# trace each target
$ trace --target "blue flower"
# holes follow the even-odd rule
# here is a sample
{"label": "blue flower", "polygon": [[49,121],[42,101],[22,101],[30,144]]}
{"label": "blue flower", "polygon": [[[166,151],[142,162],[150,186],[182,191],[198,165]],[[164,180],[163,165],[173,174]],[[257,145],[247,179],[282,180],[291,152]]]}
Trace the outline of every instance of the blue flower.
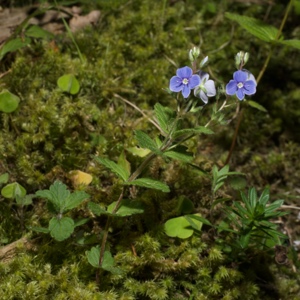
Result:
{"label": "blue flower", "polygon": [[199,75],[193,75],[193,70],[189,67],[185,66],[185,67],[177,69],[176,74],[178,76],[173,76],[170,81],[169,88],[171,91],[175,92],[179,92],[181,91],[184,98],[188,98],[190,94],[191,90],[200,84],[200,79]]}
{"label": "blue flower", "polygon": [[244,69],[245,70],[241,70],[234,72],[233,76],[233,80],[229,80],[231,81],[226,85],[226,92],[228,95],[232,95],[236,94],[239,100],[243,100],[246,94],[247,95],[252,95],[256,93],[256,82],[254,76],[248,71]]}
{"label": "blue flower", "polygon": [[197,86],[194,90],[194,95],[199,98],[206,104],[208,103],[208,97],[212,97],[216,95],[216,91],[215,84],[213,80],[209,80],[209,74],[205,72],[201,71],[198,72],[201,82],[199,86]]}

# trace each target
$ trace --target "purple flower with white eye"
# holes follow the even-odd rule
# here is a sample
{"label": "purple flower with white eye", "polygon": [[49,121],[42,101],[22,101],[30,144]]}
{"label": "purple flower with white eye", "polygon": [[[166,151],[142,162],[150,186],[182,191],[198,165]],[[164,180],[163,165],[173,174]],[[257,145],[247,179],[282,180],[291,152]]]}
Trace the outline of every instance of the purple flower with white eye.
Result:
{"label": "purple flower with white eye", "polygon": [[209,79],[209,74],[205,72],[201,71],[198,72],[201,81],[199,86],[197,86],[194,90],[194,96],[200,98],[206,105],[208,102],[208,97],[214,97],[216,94],[216,90],[214,81]]}
{"label": "purple flower with white eye", "polygon": [[200,79],[199,75],[193,75],[193,70],[189,67],[185,66],[185,67],[177,69],[176,74],[178,76],[173,76],[170,81],[169,88],[171,91],[175,92],[179,92],[181,91],[184,98],[188,98],[190,94],[191,90],[200,84]]}
{"label": "purple flower with white eye", "polygon": [[226,94],[231,95],[237,94],[236,95],[239,100],[243,100],[246,94],[247,95],[252,95],[256,93],[256,85],[257,85],[254,77],[250,72],[244,69],[245,70],[241,70],[234,72],[233,76],[233,80],[229,80],[231,81],[226,85]]}

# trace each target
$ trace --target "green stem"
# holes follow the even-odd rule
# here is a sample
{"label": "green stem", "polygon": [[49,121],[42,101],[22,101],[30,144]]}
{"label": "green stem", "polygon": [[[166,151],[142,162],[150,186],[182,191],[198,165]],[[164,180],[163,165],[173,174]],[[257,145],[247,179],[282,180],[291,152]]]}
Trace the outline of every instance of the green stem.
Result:
{"label": "green stem", "polygon": [[[244,112],[244,110],[241,110],[239,118],[236,126],[234,135],[228,155],[226,160],[225,165],[229,163],[231,157],[235,146],[238,133],[241,122]],[[294,0],[290,0],[289,4],[288,5],[284,16],[281,22],[279,29],[275,38],[276,42],[279,38],[281,34],[292,6]],[[257,78],[256,80],[257,84],[259,83],[267,68],[270,60],[272,56],[275,44],[272,44],[271,47],[270,51]]]}

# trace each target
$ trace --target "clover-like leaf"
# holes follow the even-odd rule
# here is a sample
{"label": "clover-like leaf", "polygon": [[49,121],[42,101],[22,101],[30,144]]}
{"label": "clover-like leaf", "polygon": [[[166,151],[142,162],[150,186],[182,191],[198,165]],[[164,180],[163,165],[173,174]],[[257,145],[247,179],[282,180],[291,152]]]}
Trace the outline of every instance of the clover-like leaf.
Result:
{"label": "clover-like leaf", "polygon": [[26,192],[25,188],[18,183],[16,182],[9,184],[2,188],[1,193],[1,195],[5,198],[16,198],[16,196],[23,197],[25,196],[27,192]]}
{"label": "clover-like leaf", "polygon": [[[170,237],[177,237],[183,239],[189,238],[189,237],[193,235],[194,231],[194,230],[190,223],[184,216],[180,216],[180,217],[173,218],[168,220],[165,224],[165,233]],[[200,230],[202,226],[201,222],[197,220],[194,220],[194,223],[198,225],[198,230]]]}
{"label": "clover-like leaf", "polygon": [[70,74],[67,74],[62,76],[57,80],[57,84],[59,88],[65,92],[69,93],[73,95],[74,95],[78,93],[80,89],[80,86],[78,81],[74,75]]}
{"label": "clover-like leaf", "polygon": [[7,90],[3,90],[0,94],[0,111],[4,112],[5,113],[10,113],[14,111],[18,108],[20,100],[19,97],[11,93]]}

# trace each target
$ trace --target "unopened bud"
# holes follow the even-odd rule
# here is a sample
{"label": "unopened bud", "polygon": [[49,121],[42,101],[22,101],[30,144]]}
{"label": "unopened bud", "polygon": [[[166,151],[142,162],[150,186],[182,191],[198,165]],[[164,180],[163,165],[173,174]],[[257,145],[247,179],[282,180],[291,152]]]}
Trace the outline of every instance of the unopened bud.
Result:
{"label": "unopened bud", "polygon": [[206,56],[200,63],[200,68],[201,68],[205,67],[208,63],[208,56]]}
{"label": "unopened bud", "polygon": [[248,52],[240,51],[240,53],[239,51],[235,57],[235,64],[237,69],[240,69],[248,62],[249,58],[249,54]]}
{"label": "unopened bud", "polygon": [[200,49],[197,47],[193,47],[189,52],[189,58],[192,63],[199,57],[200,53]]}

